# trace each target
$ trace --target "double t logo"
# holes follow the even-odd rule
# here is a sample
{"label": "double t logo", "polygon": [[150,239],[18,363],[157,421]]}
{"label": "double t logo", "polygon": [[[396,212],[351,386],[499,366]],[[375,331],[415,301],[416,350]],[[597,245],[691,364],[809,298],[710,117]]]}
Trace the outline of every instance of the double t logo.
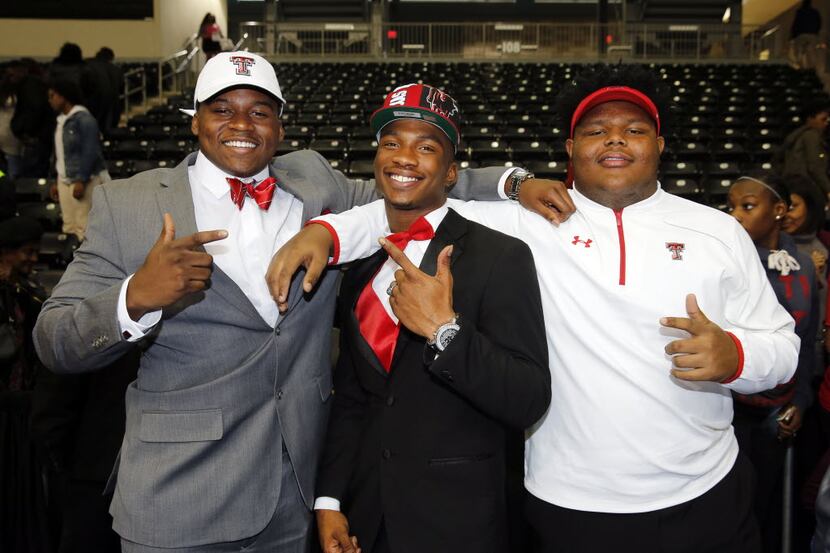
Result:
{"label": "double t logo", "polygon": [[236,74],[241,75],[250,76],[250,66],[255,63],[255,59],[249,57],[241,56],[234,56],[229,58],[230,62],[236,65]]}
{"label": "double t logo", "polygon": [[685,246],[683,243],[671,242],[666,242],[666,248],[672,252],[672,260],[683,260],[682,255],[681,255],[685,248]]}

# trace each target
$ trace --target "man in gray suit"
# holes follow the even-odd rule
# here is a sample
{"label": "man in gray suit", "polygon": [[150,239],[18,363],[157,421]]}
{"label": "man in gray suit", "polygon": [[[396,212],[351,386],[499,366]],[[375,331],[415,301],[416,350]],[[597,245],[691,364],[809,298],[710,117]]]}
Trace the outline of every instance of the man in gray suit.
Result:
{"label": "man in gray suit", "polygon": [[[301,552],[307,548],[314,479],[332,391],[329,352],[337,272],[327,274],[312,293],[302,294],[298,278],[287,311],[280,315],[263,278],[272,254],[310,219],[326,209],[337,212],[375,198],[374,183],[349,181],[315,152],[303,151],[282,156],[268,165],[284,133],[279,118],[284,101],[272,66],[260,56],[240,52],[219,54],[207,63],[198,80],[192,127],[201,148],[175,168],[149,171],[96,189],[86,239],[41,312],[34,334],[38,351],[45,364],[56,372],[85,372],[107,365],[135,346],[142,348],[141,367],[126,395],[126,431],[117,468],[117,482],[110,511],[126,552],[260,551]],[[496,185],[504,169],[482,169],[460,175],[454,195],[468,196],[474,183],[480,199],[497,198]]]}

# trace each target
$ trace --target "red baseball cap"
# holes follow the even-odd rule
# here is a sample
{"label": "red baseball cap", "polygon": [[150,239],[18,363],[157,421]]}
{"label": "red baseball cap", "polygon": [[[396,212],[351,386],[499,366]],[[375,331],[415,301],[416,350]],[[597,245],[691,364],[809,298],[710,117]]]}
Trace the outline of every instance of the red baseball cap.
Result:
{"label": "red baseball cap", "polygon": [[660,120],[659,113],[655,104],[648,96],[638,90],[624,86],[609,86],[597,90],[587,96],[579,103],[572,116],[570,127],[570,137],[573,138],[574,129],[584,115],[593,108],[600,104],[613,101],[623,101],[635,104],[646,112],[653,120],[656,126],[656,130],[658,135],[660,134]]}
{"label": "red baseball cap", "polygon": [[448,94],[442,90],[427,84],[412,83],[398,87],[385,96],[383,105],[370,116],[370,126],[378,137],[385,126],[395,120],[408,118],[421,120],[437,127],[445,133],[456,149],[460,139],[460,112],[457,102]]}

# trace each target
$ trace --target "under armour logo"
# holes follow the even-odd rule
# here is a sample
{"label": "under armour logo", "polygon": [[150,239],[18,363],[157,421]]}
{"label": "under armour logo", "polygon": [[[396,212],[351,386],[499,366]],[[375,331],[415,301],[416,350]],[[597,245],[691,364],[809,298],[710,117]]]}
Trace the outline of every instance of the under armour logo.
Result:
{"label": "under armour logo", "polygon": [[592,242],[592,239],[582,240],[580,239],[579,235],[575,235],[572,242],[573,245],[576,245],[580,243],[584,244],[584,248],[589,248]]}
{"label": "under armour logo", "polygon": [[685,248],[684,243],[668,242],[666,244],[666,248],[672,252],[672,260],[683,260],[682,255],[681,255]]}
{"label": "under armour logo", "polygon": [[231,63],[236,64],[236,74],[241,75],[250,76],[250,71],[249,67],[255,63],[255,59],[249,57],[241,56],[234,56],[229,58]]}

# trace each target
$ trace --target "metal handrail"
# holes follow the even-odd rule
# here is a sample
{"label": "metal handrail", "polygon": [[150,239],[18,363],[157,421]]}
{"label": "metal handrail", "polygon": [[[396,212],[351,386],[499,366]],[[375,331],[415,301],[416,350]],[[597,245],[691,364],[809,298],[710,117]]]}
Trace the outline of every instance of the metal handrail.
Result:
{"label": "metal handrail", "polygon": [[[124,111],[125,114],[129,114],[130,108],[130,98],[134,93],[141,92],[142,100],[141,104],[144,108],[147,104],[147,75],[144,67],[140,67],[127,71],[123,75],[124,85],[123,89]],[[130,79],[135,75],[140,75],[141,79],[141,84],[130,89]]]}
{"label": "metal handrail", "polygon": [[232,50],[235,51],[239,51],[241,45],[247,40],[248,36],[249,36],[247,32],[242,34],[242,36],[237,43],[235,43]]}

